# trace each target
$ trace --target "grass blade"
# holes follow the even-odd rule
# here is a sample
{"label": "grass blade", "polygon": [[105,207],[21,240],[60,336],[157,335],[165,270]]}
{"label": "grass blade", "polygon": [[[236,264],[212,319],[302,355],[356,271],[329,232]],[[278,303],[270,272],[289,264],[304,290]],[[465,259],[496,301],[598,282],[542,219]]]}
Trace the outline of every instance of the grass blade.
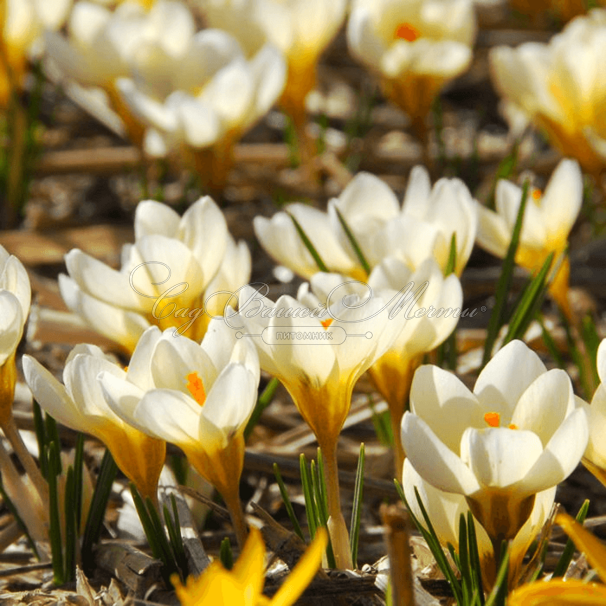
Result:
{"label": "grass blade", "polygon": [[519,243],[520,235],[522,229],[524,214],[527,202],[529,189],[529,182],[527,179],[523,186],[520,205],[507,253],[503,262],[501,274],[497,285],[495,303],[490,317],[484,351],[482,366],[485,366],[491,357],[495,342],[500,329],[504,322],[506,301],[511,286],[515,264],[515,257]]}
{"label": "grass blade", "polygon": [[[65,576],[63,562],[62,539],[61,535],[57,477],[60,472],[57,462],[59,458],[57,455],[57,443],[52,441],[47,445],[45,456],[47,457],[48,473],[49,501],[49,530],[53,571],[53,580],[55,585],[62,585],[65,581]],[[47,416],[47,420],[51,417]]]}
{"label": "grass blade", "polygon": [[263,412],[271,402],[279,385],[279,380],[273,377],[269,382],[259,397],[255,407],[244,431],[244,438],[247,439],[257,424]]}
{"label": "grass blade", "polygon": [[285,506],[285,508],[288,516],[292,523],[294,532],[304,541],[304,536],[302,530],[294,512],[294,510],[288,494],[287,490],[280,473],[278,464],[274,462],[273,467],[274,474]]}
{"label": "grass blade", "polygon": [[297,220],[292,214],[287,211],[285,211],[291,219],[303,243],[313,258],[320,272],[330,272],[318,252],[313,245],[311,241],[304,231],[300,224]]}
{"label": "grass blade", "polygon": [[354,566],[357,567],[357,560],[359,540],[359,536],[361,517],[361,511],[363,500],[364,470],[365,464],[365,448],[364,443],[361,443],[355,481],[352,512],[350,527],[351,553]]}
{"label": "grass blade", "polygon": [[371,268],[356,238],[339,209],[335,206],[334,206],[338,219],[353,249],[356,256],[367,276],[371,274]]}

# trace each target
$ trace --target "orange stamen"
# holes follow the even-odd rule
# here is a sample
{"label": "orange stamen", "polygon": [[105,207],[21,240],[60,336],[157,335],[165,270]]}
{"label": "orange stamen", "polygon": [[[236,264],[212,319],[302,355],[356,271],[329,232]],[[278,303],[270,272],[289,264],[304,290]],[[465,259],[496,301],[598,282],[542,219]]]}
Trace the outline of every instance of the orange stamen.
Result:
{"label": "orange stamen", "polygon": [[519,427],[515,424],[512,423],[508,425],[509,430],[510,429],[517,430],[518,428]]}
{"label": "orange stamen", "polygon": [[203,383],[197,372],[191,372],[187,377],[187,383],[186,387],[192,396],[200,406],[204,406],[206,396]]}
{"label": "orange stamen", "polygon": [[329,319],[323,320],[321,322],[322,326],[326,329],[332,324],[333,320],[333,318],[327,318]]}
{"label": "orange stamen", "polygon": [[491,427],[499,427],[500,425],[500,414],[495,412],[489,412],[484,415],[484,419],[487,424]]}
{"label": "orange stamen", "polygon": [[420,37],[420,33],[415,27],[408,23],[403,23],[396,26],[394,37],[396,38],[403,39],[409,42],[414,42]]}
{"label": "orange stamen", "polygon": [[534,189],[531,194],[532,198],[536,201],[538,201],[540,200],[542,196],[542,192],[538,189]]}

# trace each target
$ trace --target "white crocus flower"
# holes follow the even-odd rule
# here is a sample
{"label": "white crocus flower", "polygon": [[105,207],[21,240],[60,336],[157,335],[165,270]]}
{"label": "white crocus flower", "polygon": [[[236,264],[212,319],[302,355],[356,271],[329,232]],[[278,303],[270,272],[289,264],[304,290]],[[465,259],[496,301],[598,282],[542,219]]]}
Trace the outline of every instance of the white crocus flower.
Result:
{"label": "white crocus flower", "polygon": [[[0,107],[6,107],[13,86],[21,87],[27,68],[27,61],[29,57],[39,55],[41,48],[42,35],[45,30],[57,30],[62,26],[67,17],[72,4],[72,0],[6,0],[2,8],[1,38],[3,46],[3,60],[0,64]],[[7,74],[6,65],[10,66],[11,77]]]}
{"label": "white crocus flower", "polygon": [[163,53],[151,43],[137,51],[129,77],[117,80],[117,84],[123,99],[134,115],[152,130],[146,140],[147,150],[151,155],[163,155],[169,151],[180,152],[183,145],[191,155],[196,169],[205,183],[215,189],[222,189],[232,161],[231,154],[233,144],[264,115],[268,112],[279,96],[284,86],[285,76],[285,63],[279,51],[270,45],[266,45],[250,60],[245,58],[237,41],[227,33],[216,29],[208,29],[196,33],[178,54]]}
{"label": "white crocus flower", "polygon": [[327,495],[330,518],[329,525],[337,566],[341,568],[352,566],[347,530],[341,513],[336,454],[338,438],[350,408],[353,388],[359,378],[387,349],[395,336],[390,331],[388,315],[385,311],[385,302],[376,297],[363,299],[354,295],[342,301],[336,301],[328,310],[321,306],[311,309],[304,303],[286,295],[274,303],[251,287],[245,287],[240,294],[238,314],[225,319],[231,326],[253,339],[259,354],[261,368],[278,378],[289,392],[299,411],[314,433],[323,454],[327,475]]}
{"label": "white crocus flower", "polygon": [[422,125],[434,99],[446,83],[464,72],[471,62],[473,44],[476,32],[475,12],[472,0],[354,0],[347,30],[347,37],[350,50],[355,57],[379,75],[386,95],[409,115],[417,129]]}
{"label": "white crocus flower", "polygon": [[239,500],[239,482],[243,466],[244,450],[243,432],[255,406],[260,375],[258,357],[253,344],[247,339],[237,340],[235,332],[220,319],[212,321],[201,345],[167,330],[157,344],[149,367],[155,388],[144,388],[112,373],[102,373],[99,377],[109,405],[123,420],[148,434],[175,444],[181,448],[194,468],[219,491],[229,508],[239,541],[243,541],[246,535],[246,527]]}
{"label": "white crocus flower", "polygon": [[[60,275],[59,284],[62,295],[68,307],[79,315],[98,332],[119,343],[129,351],[133,350],[140,336],[149,325],[157,325],[161,328],[175,327],[181,333],[199,340],[203,337],[210,318],[204,307],[205,300],[210,296],[209,286],[218,275],[230,275],[243,281],[240,285],[230,280],[229,285],[235,289],[248,281],[250,259],[248,251],[232,242],[222,213],[210,197],[203,197],[192,205],[182,217],[166,205],[152,201],[141,202],[137,208],[135,218],[135,242],[123,248],[121,270],[114,270],[77,249],[71,251],[65,258],[69,276]],[[215,305],[213,313],[222,313]],[[233,265],[227,266],[230,259]]]}
{"label": "white crocus flower", "polygon": [[143,143],[144,129],[128,110],[116,88],[116,79],[122,77],[131,77],[134,71],[142,71],[149,87],[162,87],[164,80],[173,73],[166,69],[168,60],[177,61],[185,56],[191,39],[195,32],[195,23],[190,11],[183,3],[169,0],[158,0],[149,9],[138,2],[122,2],[114,12],[96,3],[84,1],[77,4],[72,12],[68,25],[68,38],[52,33],[47,34],[46,40],[47,54],[66,78],[84,86],[101,87],[107,94],[113,109],[120,115],[133,141],[139,146]]}
{"label": "white crocus flower", "polygon": [[31,289],[28,274],[21,262],[14,256],[10,254],[0,245],[0,426],[6,425],[12,418],[12,408],[16,379],[15,353],[23,334],[24,326],[27,320],[30,308],[31,298]]}
{"label": "white crocus flower", "polygon": [[[461,274],[471,253],[476,235],[478,212],[470,193],[464,183],[457,179],[441,179],[431,187],[429,176],[423,167],[415,167],[411,172],[407,189],[402,205],[390,187],[377,177],[368,173],[361,172],[348,184],[339,197],[329,201],[327,214],[301,204],[287,206],[287,211],[295,217],[328,270],[362,280],[368,275],[342,224],[341,218],[350,230],[371,270],[389,256],[398,257],[413,268],[417,267],[427,258],[433,256],[442,268],[446,270],[453,234],[456,241],[456,274]],[[255,232],[262,245],[275,260],[308,279],[320,269],[300,237],[290,217],[284,212],[278,212],[270,219],[256,217],[254,221]]]}
{"label": "white crocus flower", "polygon": [[[389,303],[384,313],[389,317],[389,330],[396,337],[388,349],[370,368],[369,372],[378,390],[388,403],[395,442],[396,466],[397,476],[401,473],[404,456],[399,435],[402,417],[407,407],[413,374],[425,354],[433,350],[447,339],[454,329],[460,316],[463,299],[461,285],[454,273],[446,278],[434,259],[428,258],[415,270],[397,258],[387,257],[372,271],[366,283],[349,281],[341,275],[318,273],[311,280],[312,291],[322,303],[338,300],[347,294],[355,293],[362,297],[372,294]],[[305,284],[301,292],[305,292]]]}
{"label": "white crocus flower", "polygon": [[[443,492],[422,479],[408,459],[404,462],[402,486],[409,506],[417,519],[423,523],[424,519],[415,492],[416,488],[438,538],[445,548],[450,543],[458,552],[459,546],[459,521],[462,513],[466,518],[470,510],[465,498],[459,494]],[[534,506],[528,519],[513,540],[509,548],[509,577],[512,587],[516,585],[524,557],[530,546],[549,518],[556,494],[556,486],[536,494]],[[475,529],[481,566],[483,574],[483,580],[490,585],[484,589],[489,590],[496,580],[495,556],[489,536],[481,525],[476,524]]]}
{"label": "white crocus flower", "polygon": [[605,486],[606,484],[606,450],[604,438],[606,434],[606,340],[603,340],[598,348],[597,357],[597,371],[601,382],[594,395],[590,406],[587,407],[589,426],[589,441],[582,462]]}
{"label": "white crocus flower", "polygon": [[155,347],[160,338],[160,331],[152,326],[141,339],[132,357],[131,363],[126,371],[105,355],[98,347],[90,345],[78,345],[70,352],[63,373],[63,384],[31,356],[23,356],[23,367],[26,380],[35,398],[44,409],[60,423],[75,430],[91,434],[103,442],[109,449],[118,467],[135,484],[142,495],[157,502],[157,484],[165,460],[165,443],[161,440],[150,437],[125,422],[110,409],[97,378],[100,373],[109,374],[121,380],[133,382],[142,388],[151,389],[153,385],[149,370],[150,358]]}
{"label": "white crocus flower", "polygon": [[494,48],[489,55],[493,81],[498,92],[525,112],[534,125],[546,133],[550,141],[563,155],[576,158],[586,172],[598,175],[603,169],[606,156],[604,141],[606,137],[606,124],[604,120],[604,100],[606,96],[606,72],[603,60],[606,49],[606,11],[596,9],[586,16],[575,19],[559,34],[553,37],[548,44],[526,43],[515,48],[505,47]]}
{"label": "white crocus flower", "polygon": [[288,67],[287,83],[281,99],[282,106],[300,128],[305,119],[305,100],[308,93],[314,88],[316,80],[316,65],[321,54],[338,31],[345,17],[346,0],[199,0],[210,26],[220,28],[234,35],[249,55],[257,52],[264,42],[269,42],[281,51],[285,57]]}
{"label": "white crocus flower", "polygon": [[[578,164],[571,160],[562,160],[556,169],[543,193],[530,187],[515,261],[535,275],[540,270],[550,253],[554,253],[554,263],[559,264],[559,268],[550,285],[550,292],[555,300],[565,313],[570,317],[570,308],[567,296],[570,267],[566,251],[568,244],[568,236],[575,222],[582,205],[583,195],[583,178]],[[479,217],[478,244],[496,256],[505,258],[522,198],[522,189],[509,181],[500,180],[497,185],[495,196],[496,213],[478,204]]]}
{"label": "white crocus flower", "polygon": [[513,539],[528,520],[534,506],[536,494],[557,485],[575,469],[585,450],[588,438],[587,415],[580,402],[575,399],[569,377],[560,368],[548,371],[535,353],[520,341],[513,341],[498,352],[479,375],[472,393],[453,375],[435,366],[423,366],[416,371],[411,390],[411,412],[405,413],[402,424],[402,441],[410,462],[422,478],[438,489],[463,496],[475,516],[487,532],[493,544],[499,546],[502,540]]}

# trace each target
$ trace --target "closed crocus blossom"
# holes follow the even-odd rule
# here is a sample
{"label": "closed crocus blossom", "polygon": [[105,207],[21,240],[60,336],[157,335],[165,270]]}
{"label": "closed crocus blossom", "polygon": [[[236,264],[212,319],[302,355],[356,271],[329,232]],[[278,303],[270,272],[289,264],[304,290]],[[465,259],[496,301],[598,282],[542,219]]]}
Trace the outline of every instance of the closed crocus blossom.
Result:
{"label": "closed crocus blossom", "polygon": [[575,19],[559,34],[553,37],[549,44],[525,43],[515,48],[497,47],[490,52],[490,63],[493,83],[500,94],[525,112],[534,125],[546,133],[551,143],[564,155],[577,159],[585,171],[597,175],[603,170],[606,156],[602,143],[606,134],[606,124],[604,120],[604,100],[606,96],[606,74],[603,59],[606,48],[606,10],[594,10],[589,15]]}
{"label": "closed crocus blossom", "polygon": [[262,592],[264,583],[266,550],[260,531],[251,527],[251,532],[237,561],[231,571],[226,570],[219,561],[215,561],[196,579],[189,577],[183,586],[176,575],[171,579],[174,583],[177,596],[182,606],[215,606],[219,604],[228,604],[232,606],[291,606],[295,603],[313,578],[320,565],[323,553],[328,541],[327,534],[323,528],[318,529],[316,536],[297,564],[271,600],[264,596]]}
{"label": "closed crocus blossom", "polygon": [[[419,166],[412,169],[404,199],[401,205],[391,188],[376,176],[361,172],[349,183],[340,196],[329,201],[327,214],[299,203],[291,205],[286,210],[295,218],[314,247],[327,270],[360,279],[367,278],[366,267],[361,263],[360,252],[370,270],[388,256],[396,256],[415,269],[427,258],[433,256],[444,271],[447,266],[453,235],[456,241],[456,274],[461,274],[471,253],[475,239],[478,220],[478,211],[469,191],[463,182],[457,179],[441,179],[432,187],[427,170]],[[256,217],[254,221],[255,232],[262,245],[275,260],[308,279],[321,269],[307,249],[292,220],[285,212],[278,212],[270,219]],[[359,247],[359,252],[354,249],[343,223],[347,226]]]}
{"label": "closed crocus blossom", "polygon": [[369,369],[369,373],[378,389],[389,405],[393,434],[395,438],[396,475],[400,475],[404,458],[404,454],[399,436],[402,417],[407,406],[412,378],[424,355],[437,347],[449,336],[457,324],[463,300],[460,282],[454,274],[444,278],[440,268],[434,259],[428,258],[415,270],[397,258],[387,257],[372,271],[366,283],[354,283],[334,274],[318,273],[311,280],[312,289],[323,303],[329,297],[334,302],[349,292],[363,296],[371,292],[390,304],[385,311],[389,318],[389,330],[397,336],[389,348]]}
{"label": "closed crocus blossom", "polygon": [[15,352],[23,334],[23,329],[29,313],[31,298],[31,288],[27,272],[19,260],[0,246],[0,426],[7,424],[12,417],[12,408],[16,379]]}
{"label": "closed crocus blossom", "polygon": [[316,83],[316,65],[321,54],[340,28],[345,17],[346,0],[199,0],[210,25],[232,33],[240,42],[248,54],[255,53],[266,40],[283,53],[287,63],[287,80],[280,102],[285,111],[291,116],[300,136],[302,137],[306,119],[305,99]]}
{"label": "closed crocus blossom", "polygon": [[[138,64],[134,66],[129,78],[118,79],[117,85],[126,104],[136,117],[151,129],[146,140],[146,151],[152,155],[165,155],[171,152],[188,156],[206,186],[218,191],[224,187],[232,161],[232,145],[262,117],[266,114],[278,98],[284,86],[286,66],[280,52],[268,43],[249,60],[244,56],[237,41],[226,32],[214,28],[197,32],[179,54],[161,53],[152,43],[137,52]],[[161,80],[153,76],[159,69],[163,76]]]}
{"label": "closed crocus blossom", "polygon": [[[570,317],[571,313],[568,297],[568,291],[570,267],[566,251],[568,244],[568,236],[576,220],[582,204],[583,194],[583,178],[578,164],[571,160],[562,160],[555,170],[544,192],[530,187],[525,210],[523,223],[515,261],[535,275],[540,270],[550,253],[554,253],[554,267],[560,265],[549,287],[549,292],[565,314]],[[500,180],[497,185],[495,199],[496,213],[478,204],[479,219],[478,244],[496,256],[505,258],[522,198],[522,189],[509,181]]]}
{"label": "closed crocus blossom", "polygon": [[163,81],[171,73],[166,69],[168,58],[183,57],[195,30],[194,20],[188,8],[182,2],[159,0],[149,7],[137,2],[122,2],[114,12],[96,3],[84,1],[77,3],[69,19],[67,38],[55,33],[49,33],[46,37],[47,54],[66,78],[83,86],[100,87],[107,93],[111,106],[121,117],[133,142],[141,146],[144,134],[144,127],[126,107],[116,87],[116,80],[120,77],[131,77],[134,71],[140,71],[150,86],[161,86]]}
{"label": "closed crocus blossom", "polygon": [[326,468],[328,505],[330,518],[328,523],[337,566],[343,568],[352,566],[347,530],[341,513],[336,453],[338,438],[350,408],[353,388],[360,376],[386,351],[394,337],[390,331],[388,314],[384,312],[385,302],[378,298],[363,299],[354,295],[331,306],[330,313],[323,307],[311,309],[296,299],[285,295],[273,303],[251,287],[245,287],[240,293],[239,314],[225,319],[230,325],[253,338],[259,354],[261,368],[278,378],[289,392],[299,411],[314,433],[323,454]]}
{"label": "closed crocus blossom", "polygon": [[[421,521],[424,519],[415,493],[416,489],[441,544],[445,547],[450,543],[458,552],[459,546],[459,522],[461,514],[467,517],[469,508],[464,496],[458,494],[445,492],[434,487],[423,479],[416,471],[407,458],[403,468],[403,481],[402,485],[407,502],[416,518]],[[520,573],[525,555],[534,540],[549,519],[556,494],[556,486],[537,494],[531,514],[511,543],[509,549],[509,572],[510,586],[515,586]],[[496,579],[496,559],[489,536],[481,525],[477,524],[475,529],[478,542],[478,550],[483,577],[487,590],[490,590]]]}
{"label": "closed crocus blossom", "polygon": [[[215,279],[217,287],[223,288],[227,286],[235,290],[248,281],[250,269],[250,254],[243,244],[236,245],[229,234],[223,214],[210,197],[203,197],[192,205],[182,217],[166,205],[152,201],[144,201],[138,205],[135,216],[135,242],[131,245],[125,245],[122,252],[122,268],[116,271],[76,248],[65,257],[69,276],[59,275],[59,286],[67,306],[98,332],[117,342],[131,352],[144,330],[152,324],[164,329],[174,327],[181,333],[200,341],[208,326],[209,314],[205,312],[205,300],[215,292],[208,289]],[[220,314],[224,311],[217,308],[218,299],[214,296],[211,300],[213,313]]]}
{"label": "closed crocus blossom", "polygon": [[474,6],[472,0],[354,0],[347,30],[347,38],[350,50],[355,57],[379,75],[385,94],[409,115],[417,134],[424,138],[426,131],[425,119],[435,98],[445,84],[465,71],[471,62],[476,29]]}
{"label": "closed crocus blossom", "polygon": [[528,520],[534,506],[536,494],[557,485],[575,469],[587,445],[588,433],[586,412],[573,394],[571,381],[564,371],[557,369],[548,371],[535,353],[520,341],[513,341],[500,350],[481,372],[472,393],[453,375],[435,366],[422,366],[416,371],[411,390],[411,412],[405,413],[402,424],[402,441],[410,462],[422,478],[435,487],[446,492],[462,495],[498,550],[502,540],[513,539]]}
{"label": "closed crocus blossom", "polygon": [[126,372],[94,345],[78,345],[70,352],[63,373],[63,384],[31,356],[23,356],[23,367],[26,380],[40,406],[60,423],[75,430],[91,434],[100,440],[107,446],[120,470],[135,484],[142,495],[157,503],[157,490],[158,480],[165,460],[165,442],[149,436],[126,423],[110,409],[106,401],[97,376],[101,373],[109,374],[122,380],[129,380],[143,387],[153,386],[149,370],[149,358],[160,337],[159,329],[153,327],[142,337]]}
{"label": "closed crocus blossom", "polygon": [[601,382],[594,395],[591,404],[587,409],[589,425],[589,441],[582,462],[600,482],[606,486],[606,446],[605,442],[606,432],[606,340],[603,340],[598,348],[597,357],[597,371]]}
{"label": "closed crocus blossom", "polygon": [[155,347],[150,366],[153,385],[141,386],[110,373],[101,373],[100,378],[109,406],[127,423],[150,435],[177,445],[183,450],[192,466],[219,491],[229,509],[239,542],[243,546],[247,531],[239,499],[239,482],[243,466],[244,452],[244,429],[255,406],[260,374],[257,352],[249,340],[236,340],[235,333],[220,318],[212,321],[201,345],[168,329]]}

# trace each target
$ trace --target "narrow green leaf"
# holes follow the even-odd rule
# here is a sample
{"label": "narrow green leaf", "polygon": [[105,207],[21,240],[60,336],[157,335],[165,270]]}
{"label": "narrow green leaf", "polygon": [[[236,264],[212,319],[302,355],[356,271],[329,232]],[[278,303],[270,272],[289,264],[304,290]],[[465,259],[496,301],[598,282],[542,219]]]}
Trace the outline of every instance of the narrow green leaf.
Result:
{"label": "narrow green leaf", "polygon": [[453,232],[450,245],[449,255],[444,273],[445,277],[446,277],[455,272],[457,260],[457,247],[456,232]]}
{"label": "narrow green leaf", "polygon": [[522,299],[516,309],[513,315],[503,342],[504,345],[515,339],[521,339],[539,310],[547,289],[546,279],[553,260],[553,253],[551,253],[545,261],[541,269],[538,273],[532,280]]}
{"label": "narrow green leaf", "polygon": [[592,374],[593,384],[596,386],[600,384],[600,378],[597,371],[597,351],[601,342],[599,334],[593,318],[591,314],[586,314],[581,321],[581,334],[587,355],[590,361],[590,366]]}
{"label": "narrow green leaf", "polygon": [[50,450],[55,458],[54,463],[58,475],[62,474],[62,465],[60,453],[61,453],[61,445],[56,422],[53,417],[46,413],[45,417],[46,433],[47,445],[53,443],[56,445],[54,449]]}
{"label": "narrow green leaf", "polygon": [[495,584],[491,592],[486,601],[486,606],[504,606],[508,591],[507,582],[508,578],[509,560],[510,555],[507,546],[507,542],[503,540],[499,561],[500,563]]}
{"label": "narrow green leaf", "polygon": [[[328,511],[328,506],[325,488],[325,481],[323,473],[321,454],[320,449],[318,449],[318,465],[313,459],[310,464],[313,492],[313,498],[315,507],[317,526],[327,528],[329,516]],[[331,542],[329,537],[326,553],[328,566],[333,569],[337,567]]]}
{"label": "narrow green leaf", "polygon": [[311,241],[304,231],[300,224],[294,216],[287,210],[286,212],[291,219],[302,241],[307,249],[310,253],[314,260],[320,272],[329,272],[328,268],[322,259],[318,252],[313,245]]}
{"label": "narrow green leaf", "polygon": [[57,443],[53,441],[47,445],[45,456],[47,457],[48,471],[49,503],[49,531],[52,559],[54,582],[55,585],[62,585],[65,581],[65,576],[63,563],[62,539],[61,535],[59,503],[57,480],[60,470],[57,464],[58,458],[56,451],[57,449]]}
{"label": "narrow green leaf", "polygon": [[[559,577],[563,577],[567,570],[573,557],[575,549],[575,545],[571,539],[568,539],[564,549],[556,566],[552,576],[555,578]],[[588,513],[590,501],[586,499],[579,510],[576,517],[576,521],[582,524],[585,520]]]}
{"label": "narrow green leaf", "polygon": [[279,380],[273,377],[268,383],[258,399],[256,405],[244,431],[244,436],[245,440],[248,438],[257,424],[263,412],[272,401],[279,384]]}
{"label": "narrow green leaf", "polygon": [[389,447],[393,447],[394,443],[389,415],[389,411],[386,410],[381,413],[376,412],[372,399],[372,397],[369,393],[368,398],[369,408],[371,409],[372,415],[371,419],[375,430],[376,435],[381,444]]}
{"label": "narrow green leaf", "polygon": [[273,467],[274,474],[285,506],[285,508],[288,516],[292,523],[294,532],[304,541],[304,536],[297,518],[294,512],[294,509],[290,500],[287,490],[280,473],[278,464],[274,462]]}
{"label": "narrow green leaf", "polygon": [[306,514],[310,536],[313,539],[315,535],[318,524],[315,505],[313,497],[313,488],[311,478],[307,466],[307,462],[304,454],[301,454],[299,459],[300,463],[300,472],[303,492],[305,504]]}
{"label": "narrow green leaf", "polygon": [[82,561],[85,572],[91,572],[94,568],[93,548],[99,540],[105,515],[105,512],[111,492],[112,485],[117,473],[118,469],[109,450],[106,449],[101,465],[90,507],[85,528],[82,546]]}
{"label": "narrow green leaf", "polygon": [[477,601],[480,606],[484,606],[484,594],[482,578],[482,571],[477,540],[477,535],[475,529],[475,521],[471,512],[469,510],[467,521],[469,556],[470,567],[473,577],[473,584],[477,594]]}
{"label": "narrow green leaf", "polygon": [[173,494],[169,495],[171,499],[172,517],[166,504],[163,509],[165,524],[168,532],[170,544],[170,548],[178,568],[181,580],[185,580],[188,575],[188,564],[181,534],[180,522],[176,500]]}
{"label": "narrow green leaf", "polygon": [[339,209],[335,206],[335,210],[339,221],[350,243],[359,262],[367,276],[369,276],[371,272],[371,268],[355,236]]}
{"label": "narrow green leaf", "polygon": [[65,531],[65,582],[72,582],[76,580],[76,563],[77,557],[78,537],[75,502],[77,489],[75,481],[74,467],[70,466],[67,471],[65,490],[64,509]]}
{"label": "narrow green leaf", "polygon": [[485,366],[491,357],[493,348],[500,329],[504,322],[507,297],[510,290],[513,276],[513,272],[515,265],[515,257],[518,247],[529,190],[529,182],[527,179],[523,186],[520,205],[507,253],[502,265],[502,269],[497,286],[495,298],[495,303],[489,321],[483,356],[482,366]]}
{"label": "narrow green leaf", "polygon": [[545,325],[544,320],[541,314],[537,315],[537,320],[541,328],[543,341],[545,344],[550,354],[550,356],[556,363],[559,368],[563,369],[567,368],[566,367],[564,360],[560,353],[554,340]]}
{"label": "narrow green leaf", "polygon": [[364,469],[365,465],[365,448],[364,443],[360,443],[360,447],[354,490],[352,513],[350,527],[351,553],[354,566],[357,566],[357,557],[358,553],[359,537],[361,518],[361,510],[363,502]]}
{"label": "narrow green leaf", "polygon": [[150,521],[152,525],[154,534],[161,551],[161,560],[163,561],[165,570],[163,571],[166,579],[169,579],[173,573],[179,573],[179,568],[165,530],[159,513],[150,498],[146,497],[145,503]]}
{"label": "narrow green leaf", "polygon": [[76,444],[73,469],[74,471],[74,490],[72,507],[75,513],[76,528],[78,533],[80,532],[82,516],[83,484],[83,469],[84,463],[83,459],[84,451],[84,437],[82,433],[78,433]]}

